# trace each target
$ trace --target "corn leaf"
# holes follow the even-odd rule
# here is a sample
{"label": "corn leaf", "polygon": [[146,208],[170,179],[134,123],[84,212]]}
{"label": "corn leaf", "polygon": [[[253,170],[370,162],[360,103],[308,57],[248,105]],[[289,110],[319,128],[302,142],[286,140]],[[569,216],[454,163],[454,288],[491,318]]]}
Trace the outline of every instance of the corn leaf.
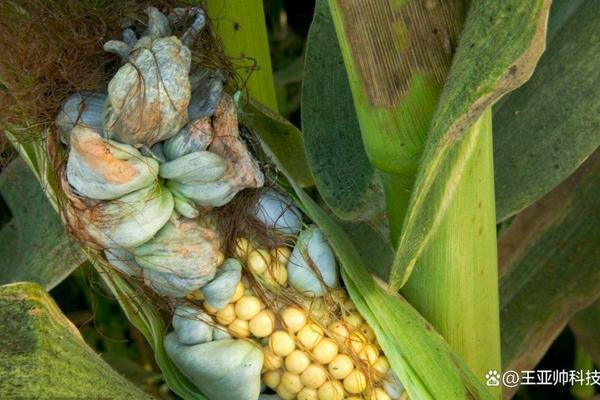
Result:
{"label": "corn leaf", "polygon": [[327,4],[327,0],[317,0],[312,24],[307,38],[304,75],[302,90],[302,127],[309,164],[320,194],[330,209],[341,219],[351,221],[372,219],[374,215],[382,212],[385,208],[382,183],[368,159],[363,147],[360,128],[353,102],[351,92],[331,16]]}
{"label": "corn leaf", "polygon": [[[554,340],[563,329],[575,312],[587,306],[600,295],[600,271],[598,267],[600,260],[597,249],[600,238],[600,215],[598,211],[600,207],[600,153],[596,153],[570,178],[532,206],[518,215],[499,243],[499,256],[503,274],[500,283],[503,369],[520,371],[534,368]],[[514,393],[515,388],[507,391],[507,395]]]}
{"label": "corn leaf", "polygon": [[595,365],[600,365],[600,338],[597,333],[600,332],[600,300],[598,300],[588,307],[574,314],[570,321],[568,326],[574,334],[577,340],[577,343],[593,358]]}
{"label": "corn leaf", "polygon": [[463,1],[459,0],[431,3],[420,1],[367,0],[359,3],[340,0],[327,0],[329,5],[346,70],[366,152],[369,160],[379,173],[385,190],[388,218],[392,239],[395,244],[400,233],[419,161],[433,114],[449,69],[464,17]]}
{"label": "corn leaf", "polygon": [[77,329],[63,314],[43,288],[33,283],[16,283],[0,287],[0,338],[0,398],[113,398],[148,399],[151,397],[144,393],[117,373],[87,346]]}
{"label": "corn leaf", "polygon": [[[492,399],[493,397],[472,373],[461,358],[454,353],[445,341],[425,319],[404,299],[399,295],[391,294],[376,284],[345,231],[311,198],[296,184],[266,143],[262,141],[264,151],[287,178],[299,200],[299,205],[323,231],[333,248],[343,268],[342,275],[348,291],[359,310],[373,329],[394,370],[398,375],[405,386],[410,397],[414,399]],[[265,132],[257,131],[258,136],[262,136]]]}
{"label": "corn leaf", "polygon": [[478,154],[472,152],[474,144],[473,129],[469,129],[481,116],[483,112],[504,94],[525,82],[530,76],[544,48],[545,35],[549,4],[548,0],[537,0],[532,2],[487,0],[472,3],[452,68],[432,124],[421,162],[421,166],[410,202],[410,211],[406,217],[391,274],[390,284],[392,289],[399,289],[407,280],[418,259],[439,227],[452,200],[461,177],[467,168],[469,159]]}
{"label": "corn leaf", "polygon": [[312,186],[314,182],[307,162],[307,158],[304,149],[304,139],[302,133],[292,124],[280,116],[274,113],[257,101],[249,98],[248,103],[244,105],[240,113],[240,119],[243,124],[254,127],[264,133],[263,139],[268,143],[274,153],[281,159],[283,164],[297,183],[304,187]]}
{"label": "corn leaf", "polygon": [[22,281],[32,281],[41,285],[47,290],[51,290],[83,262],[85,258],[76,244],[67,237],[65,228],[49,203],[33,173],[21,159],[16,159],[0,173],[0,192],[12,214],[12,219],[0,229],[0,284]]}
{"label": "corn leaf", "polygon": [[564,0],[552,2],[547,49],[541,58],[531,79],[525,84],[502,100],[494,109],[494,153],[497,211],[497,219],[502,221],[534,202],[569,176],[600,144],[600,118],[597,111],[600,107],[600,70],[597,65],[597,56],[600,51],[600,6],[597,2]]}
{"label": "corn leaf", "polygon": [[274,112],[278,111],[277,99],[271,65],[264,11],[261,0],[207,0],[206,5],[207,16],[211,19],[215,32],[223,44],[225,52],[231,59],[236,67],[237,73],[241,74],[246,88],[251,96],[255,98]]}

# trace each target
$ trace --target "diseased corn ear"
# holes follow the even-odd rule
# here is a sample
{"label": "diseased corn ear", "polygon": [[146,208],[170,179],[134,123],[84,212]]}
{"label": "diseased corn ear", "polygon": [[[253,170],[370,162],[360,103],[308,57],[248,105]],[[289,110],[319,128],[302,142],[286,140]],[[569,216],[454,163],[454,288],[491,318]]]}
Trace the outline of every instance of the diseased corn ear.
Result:
{"label": "diseased corn ear", "polygon": [[207,303],[215,309],[219,309],[225,306],[235,293],[237,286],[241,280],[241,275],[242,267],[240,262],[233,258],[227,258],[214,277],[215,278],[200,289]]}
{"label": "diseased corn ear", "polygon": [[133,50],[127,55],[127,49],[132,46],[124,43],[121,49],[114,41],[106,44],[105,50],[117,52],[123,57],[127,56],[127,63],[120,68],[108,85],[108,102],[105,110],[104,129],[111,138],[127,144],[150,147],[156,143],[174,136],[185,124],[188,118],[188,107],[191,96],[191,87],[188,75],[191,63],[191,52],[177,37],[166,37],[169,33],[167,18],[155,9],[148,8],[151,24],[145,35],[133,46]]}
{"label": "diseased corn ear", "polygon": [[145,187],[150,186],[156,181],[160,165],[155,160],[143,156],[134,147],[122,144],[114,141],[106,140],[90,128],[82,125],[77,125],[71,130],[70,139],[71,146],[67,164],[66,173],[69,184],[81,195],[98,200],[113,200]]}
{"label": "diseased corn ear", "polygon": [[153,238],[140,246],[132,249],[136,262],[142,267],[145,279],[149,280],[149,285],[158,292],[174,297],[183,297],[204,285],[214,277],[218,266],[222,264],[224,257],[220,250],[220,240],[216,232],[209,228],[201,226],[198,221],[175,215],[156,234]]}
{"label": "diseased corn ear", "polygon": [[245,340],[221,340],[189,346],[185,346],[178,341],[175,333],[169,333],[166,337],[164,343],[166,352],[183,374],[189,378],[201,391],[206,396],[211,399],[230,400],[256,400],[260,393],[260,373],[263,363],[263,352],[255,345]]}
{"label": "diseased corn ear", "polygon": [[86,92],[76,93],[67,98],[61,107],[56,119],[56,122],[61,142],[69,146],[71,130],[77,125],[81,125],[90,129],[100,135],[103,135],[102,126],[103,126],[102,117],[103,110],[105,106],[107,96],[106,94]]}
{"label": "diseased corn ear", "polygon": [[268,227],[275,230],[284,235],[296,235],[300,232],[302,225],[302,217],[300,211],[294,206],[290,200],[278,192],[268,188],[262,191],[258,200],[255,211],[256,218]]}
{"label": "diseased corn ear", "polygon": [[108,201],[101,201],[93,200],[80,196],[71,189],[63,176],[63,188],[70,202],[66,207],[66,217],[70,226],[76,231],[79,237],[90,245],[98,246],[104,249],[113,248],[123,248],[130,249],[149,241],[163,226],[169,219],[173,213],[174,203],[171,193],[163,188],[158,182],[114,200]]}
{"label": "diseased corn ear", "polygon": [[[338,286],[338,277],[337,264],[333,251],[321,232],[317,227],[311,227],[301,232],[296,243],[287,267],[290,285],[300,292],[311,297],[316,297],[324,295],[330,288],[334,288]],[[317,275],[316,270],[321,275]]]}

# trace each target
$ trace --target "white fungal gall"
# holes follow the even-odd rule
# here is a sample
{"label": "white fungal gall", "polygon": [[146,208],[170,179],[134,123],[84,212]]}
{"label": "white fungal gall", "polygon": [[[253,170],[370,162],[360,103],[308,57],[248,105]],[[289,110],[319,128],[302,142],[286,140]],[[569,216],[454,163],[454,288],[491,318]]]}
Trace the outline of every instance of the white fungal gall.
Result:
{"label": "white fungal gall", "polygon": [[337,265],[333,251],[318,228],[312,227],[301,232],[299,236],[287,266],[290,285],[300,292],[307,296],[314,297],[323,296],[329,288],[335,288],[338,284],[338,278]]}
{"label": "white fungal gall", "polygon": [[200,310],[192,307],[180,306],[175,309],[172,323],[179,342],[186,345],[193,345],[211,341],[213,337],[213,328],[211,324],[212,322],[209,316]]}
{"label": "white fungal gall", "polygon": [[[183,374],[209,399],[236,400],[256,400],[260,393],[260,371],[263,364],[263,353],[253,344],[244,340],[226,340],[214,341],[191,346],[182,345],[173,332],[166,336],[164,343],[167,354]],[[219,382],[218,386],[215,382]]]}
{"label": "white fungal gall", "polygon": [[103,136],[102,127],[103,123],[102,116],[107,97],[106,94],[86,92],[76,93],[68,97],[64,102],[56,118],[56,123],[62,143],[69,145],[71,130],[77,125],[90,129],[97,134]]}
{"label": "white fungal gall", "polygon": [[302,219],[301,214],[297,208],[292,203],[292,202],[283,195],[272,189],[266,189],[261,192],[256,208],[255,213],[256,218],[268,227],[275,230],[284,235],[297,235],[301,228],[302,224]]}
{"label": "white fungal gall", "polygon": [[116,200],[104,202],[95,201],[79,196],[70,189],[67,182],[63,182],[63,188],[70,201],[65,214],[70,226],[76,231],[80,238],[92,245],[96,245],[105,248],[121,248],[132,249],[150,240],[165,225],[172,215],[174,205],[172,195],[157,183],[128,194]]}
{"label": "white fungal gall", "polygon": [[104,139],[90,128],[77,124],[70,132],[70,142],[71,146],[67,163],[66,173],[68,182],[79,194],[92,199],[103,200],[109,200],[116,199],[140,189],[153,185],[156,180],[159,168],[158,163],[154,160],[143,156],[133,147]]}
{"label": "white fungal gall", "polygon": [[213,279],[202,287],[200,290],[203,295],[205,302],[210,305],[211,309],[219,309],[225,307],[230,302],[237,301],[233,299],[237,293],[238,287],[241,283],[241,275],[242,267],[239,261],[233,258],[227,258],[218,269]]}

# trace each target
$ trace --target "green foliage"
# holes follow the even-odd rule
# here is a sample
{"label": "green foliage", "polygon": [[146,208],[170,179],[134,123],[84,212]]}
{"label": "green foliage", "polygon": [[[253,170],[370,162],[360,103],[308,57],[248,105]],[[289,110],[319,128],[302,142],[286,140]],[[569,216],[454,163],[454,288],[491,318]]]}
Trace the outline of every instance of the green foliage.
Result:
{"label": "green foliage", "polygon": [[326,0],[318,0],[306,44],[305,76],[302,91],[302,126],[308,160],[319,192],[329,207],[339,218],[352,221],[370,219],[384,209],[381,181],[371,165],[363,148],[360,128],[353,102],[351,92],[328,6]]}
{"label": "green foliage", "polygon": [[12,214],[12,219],[0,229],[0,284],[22,281],[36,282],[49,290],[55,286],[83,262],[84,258],[77,245],[68,239],[63,225],[45,196],[37,180],[31,171],[21,159],[17,159],[0,173],[0,193]]}
{"label": "green foliage", "polygon": [[92,349],[87,346],[76,328],[60,311],[54,302],[41,287],[33,283],[18,283],[0,287],[0,371],[0,398],[113,398],[148,399],[149,397],[110,368]]}
{"label": "green foliage", "polygon": [[225,52],[233,61],[250,95],[275,112],[279,111],[278,107],[268,45],[268,40],[264,13],[261,0],[207,0],[206,5],[207,16],[211,19],[216,33],[223,44]]}
{"label": "green foliage", "polygon": [[600,7],[597,3],[588,1],[559,1],[552,4],[547,49],[541,58],[531,79],[520,88],[509,95],[494,108],[494,153],[497,211],[497,219],[502,221],[534,202],[569,176],[600,144],[600,120],[598,114],[600,103],[600,71],[597,57],[600,52]]}
{"label": "green foliage", "polygon": [[504,94],[525,82],[529,77],[544,47],[546,22],[550,3],[545,0],[537,0],[531,3],[518,0],[502,1],[489,0],[472,3],[456,55],[427,139],[427,143],[421,162],[421,168],[411,197],[410,210],[405,219],[395,261],[392,268],[390,284],[393,290],[401,287],[407,280],[417,260],[438,228],[451,201],[460,178],[465,171],[474,141],[471,137],[476,130],[467,130],[492,103]]}
{"label": "green foliage", "polygon": [[569,323],[569,327],[574,334],[579,344],[592,358],[596,365],[600,365],[600,338],[597,333],[600,332],[600,300],[596,300],[595,302],[586,308],[574,314]]}
{"label": "green foliage", "polygon": [[526,210],[517,217],[499,243],[501,265],[503,274],[500,283],[503,370],[532,370],[574,313],[590,304],[600,294],[600,271],[598,267],[597,245],[600,241],[600,215],[597,211],[600,207],[600,174],[600,157],[596,153],[577,173],[555,189],[534,206]]}

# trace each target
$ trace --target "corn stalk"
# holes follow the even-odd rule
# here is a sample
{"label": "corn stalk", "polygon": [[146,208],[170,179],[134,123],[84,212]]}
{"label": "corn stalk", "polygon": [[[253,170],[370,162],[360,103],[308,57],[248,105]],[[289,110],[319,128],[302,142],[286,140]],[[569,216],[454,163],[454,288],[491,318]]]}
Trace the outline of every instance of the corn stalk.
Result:
{"label": "corn stalk", "polygon": [[207,0],[206,5],[207,16],[211,19],[215,32],[222,42],[227,56],[231,58],[236,70],[244,82],[249,94],[274,112],[278,112],[277,99],[271,65],[264,11],[261,0]]}
{"label": "corn stalk", "polygon": [[[526,5],[519,2],[480,1],[472,3],[450,74],[442,92],[425,85],[422,71],[403,67],[411,59],[422,57],[427,51],[415,37],[427,38],[427,29],[453,20],[438,17],[453,14],[442,6],[439,15],[415,12],[413,3],[381,2],[369,4],[366,11],[355,9],[345,2],[330,0],[329,3],[348,74],[367,154],[375,168],[385,171],[382,175],[386,192],[388,216],[393,238],[398,243],[396,257],[390,276],[390,290],[396,291],[406,284],[403,291],[407,298],[442,334],[481,380],[489,369],[499,369],[500,363],[494,195],[491,140],[491,104],[504,93],[521,84],[528,78],[543,48],[548,3],[541,1]],[[377,79],[383,79],[389,71],[396,71],[396,78],[408,83],[394,102],[381,101],[381,95],[388,99],[393,85],[378,85]],[[394,147],[394,137],[402,146],[412,137],[415,144],[416,131],[426,143],[424,147],[409,146],[410,151]],[[420,162],[415,185],[410,195],[406,195],[408,178],[413,174],[408,161]],[[407,121],[396,124],[403,112],[426,117],[418,124]],[[403,17],[411,20],[412,32],[405,29]],[[398,44],[409,43],[407,52],[398,51]],[[425,69],[431,76],[438,77],[439,69]],[[368,97],[371,88],[378,88],[375,96]],[[376,63],[385,64],[383,72]],[[489,37],[495,37],[495,43],[490,44]],[[446,31],[451,32],[455,25],[450,25]],[[397,173],[390,179],[389,171]],[[387,46],[373,46],[384,42]]]}

